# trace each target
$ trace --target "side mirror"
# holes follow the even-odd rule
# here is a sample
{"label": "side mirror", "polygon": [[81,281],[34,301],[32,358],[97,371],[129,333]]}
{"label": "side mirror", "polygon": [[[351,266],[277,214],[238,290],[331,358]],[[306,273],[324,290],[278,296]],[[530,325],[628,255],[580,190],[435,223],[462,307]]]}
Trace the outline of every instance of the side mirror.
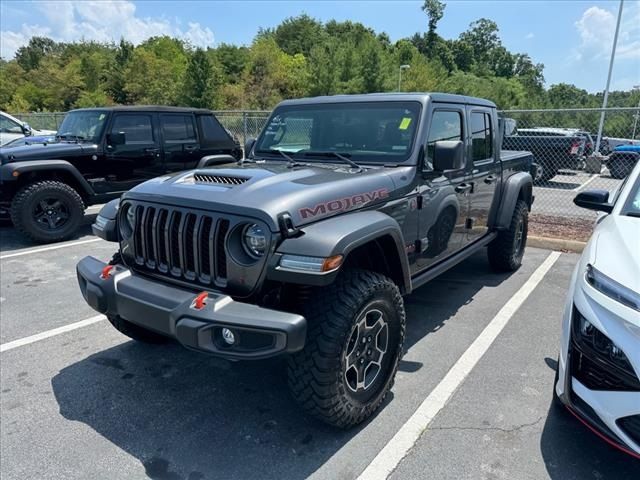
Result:
{"label": "side mirror", "polygon": [[244,148],[244,158],[248,158],[256,142],[256,138],[250,138],[246,140]]}
{"label": "side mirror", "polygon": [[25,122],[22,126],[22,129],[25,136],[31,136],[33,132],[31,126],[26,123]]}
{"label": "side mirror", "polygon": [[578,194],[574,199],[574,204],[580,207],[592,210],[610,213],[614,206],[608,202],[609,196],[609,192],[605,190],[588,190]]}
{"label": "side mirror", "polygon": [[433,163],[433,167],[436,172],[443,172],[451,170],[458,170],[464,167],[464,145],[462,141],[438,141],[434,143]]}
{"label": "side mirror", "polygon": [[126,142],[126,136],[124,132],[112,132],[107,135],[107,142],[111,145],[124,145]]}

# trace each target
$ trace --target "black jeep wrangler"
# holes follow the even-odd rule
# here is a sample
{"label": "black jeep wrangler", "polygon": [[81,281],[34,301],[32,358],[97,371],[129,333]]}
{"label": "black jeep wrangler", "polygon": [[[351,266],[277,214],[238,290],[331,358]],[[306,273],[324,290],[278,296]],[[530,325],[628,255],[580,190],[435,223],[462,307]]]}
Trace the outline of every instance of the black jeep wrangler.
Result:
{"label": "black jeep wrangler", "polygon": [[37,242],[51,242],[66,239],[74,234],[88,205],[103,203],[117,197],[139,183],[166,173],[176,172],[218,163],[225,163],[241,158],[241,147],[220,124],[211,111],[199,109],[168,107],[115,107],[75,110],[68,113],[61,124],[54,143],[36,144],[13,148],[0,148],[0,216],[9,216],[17,229]]}
{"label": "black jeep wrangler", "polygon": [[277,106],[257,141],[248,141],[245,159],[235,164],[161,177],[138,186],[104,207],[94,225],[94,233],[121,246],[109,265],[87,256],[77,266],[79,284],[85,300],[126,336],[145,342],[161,342],[172,338],[191,349],[231,359],[256,359],[287,354],[290,392],[305,410],[334,426],[349,427],[363,421],[377,409],[392,386],[403,350],[405,315],[402,297],[485,246],[491,263],[496,270],[513,271],[520,267],[526,243],[528,215],[532,202],[531,153],[498,151],[499,130],[495,104],[481,99],[435,93],[431,94],[380,94],[326,97],[286,101]]}

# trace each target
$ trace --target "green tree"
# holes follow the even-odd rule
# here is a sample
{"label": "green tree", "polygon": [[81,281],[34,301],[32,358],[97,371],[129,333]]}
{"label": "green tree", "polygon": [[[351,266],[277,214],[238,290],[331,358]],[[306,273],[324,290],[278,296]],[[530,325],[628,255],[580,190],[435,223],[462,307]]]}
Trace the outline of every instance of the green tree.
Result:
{"label": "green tree", "polygon": [[196,49],[189,60],[188,65],[186,69],[184,83],[182,89],[183,100],[186,105],[199,108],[213,108],[217,107],[216,96],[216,88],[218,84],[215,77],[213,67],[206,53],[201,49]]}
{"label": "green tree", "polygon": [[62,45],[47,37],[33,36],[27,45],[19,48],[16,53],[15,58],[17,62],[25,71],[29,71],[38,68],[42,59],[48,56],[61,53]]}
{"label": "green tree", "polygon": [[426,14],[428,18],[428,29],[426,37],[426,52],[430,57],[433,53],[437,43],[438,37],[436,33],[437,24],[442,19],[446,5],[440,0],[425,0],[421,8]]}
{"label": "green tree", "polygon": [[300,53],[306,57],[309,56],[313,47],[321,42],[324,33],[322,23],[305,14],[295,17],[290,17],[284,20],[281,24],[277,26],[274,32],[274,37],[277,44],[284,52],[290,55],[294,55]]}
{"label": "green tree", "polygon": [[501,44],[500,39],[498,34],[499,30],[497,25],[494,21],[484,18],[482,18],[471,23],[468,30],[460,34],[459,39],[470,45],[472,49],[476,63],[485,63],[487,62],[491,52]]}

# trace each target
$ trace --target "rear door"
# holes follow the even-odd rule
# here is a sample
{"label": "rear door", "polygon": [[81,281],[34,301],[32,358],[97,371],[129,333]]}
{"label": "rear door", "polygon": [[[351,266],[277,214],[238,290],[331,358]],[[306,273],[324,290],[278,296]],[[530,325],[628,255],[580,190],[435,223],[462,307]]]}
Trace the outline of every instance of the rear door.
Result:
{"label": "rear door", "polygon": [[421,270],[455,252],[463,246],[466,239],[465,223],[469,212],[469,192],[466,188],[466,172],[464,167],[459,170],[439,174],[433,171],[433,155],[435,143],[442,140],[465,140],[464,122],[465,110],[463,105],[449,104],[435,104],[432,112],[425,145],[425,156],[422,168],[421,184],[419,190],[421,207],[419,211],[419,250],[417,254],[416,270]]}
{"label": "rear door", "polygon": [[160,128],[162,137],[162,147],[164,154],[166,168],[168,172],[175,172],[195,168],[201,157],[200,145],[196,131],[194,115],[189,113],[163,113],[159,115]]}
{"label": "rear door", "polygon": [[[156,125],[157,120],[155,114],[148,112],[114,112],[105,139],[105,153],[104,160],[99,167],[102,178],[98,185],[94,184],[94,188],[99,192],[112,192],[125,191],[142,182],[163,174],[164,169]],[[110,133],[125,133],[125,143],[121,145],[116,145],[109,142]]]}
{"label": "rear door", "polygon": [[492,109],[473,106],[468,106],[467,110],[469,130],[469,134],[471,145],[469,183],[473,186],[470,195],[470,211],[468,224],[467,237],[469,241],[474,241],[486,234],[488,230],[488,222],[489,214],[500,176],[500,167],[497,163],[496,146],[494,140],[494,119]]}

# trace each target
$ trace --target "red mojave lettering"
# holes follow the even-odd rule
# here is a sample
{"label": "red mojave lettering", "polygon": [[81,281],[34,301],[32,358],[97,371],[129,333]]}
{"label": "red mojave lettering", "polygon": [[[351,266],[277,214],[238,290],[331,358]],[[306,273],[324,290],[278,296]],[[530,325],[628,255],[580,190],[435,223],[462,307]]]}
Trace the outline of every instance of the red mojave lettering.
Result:
{"label": "red mojave lettering", "polygon": [[299,209],[300,216],[304,219],[310,218],[336,212],[344,211],[378,200],[389,197],[389,191],[385,188],[381,189],[372,191],[326,202],[320,203],[312,207],[304,207]]}

